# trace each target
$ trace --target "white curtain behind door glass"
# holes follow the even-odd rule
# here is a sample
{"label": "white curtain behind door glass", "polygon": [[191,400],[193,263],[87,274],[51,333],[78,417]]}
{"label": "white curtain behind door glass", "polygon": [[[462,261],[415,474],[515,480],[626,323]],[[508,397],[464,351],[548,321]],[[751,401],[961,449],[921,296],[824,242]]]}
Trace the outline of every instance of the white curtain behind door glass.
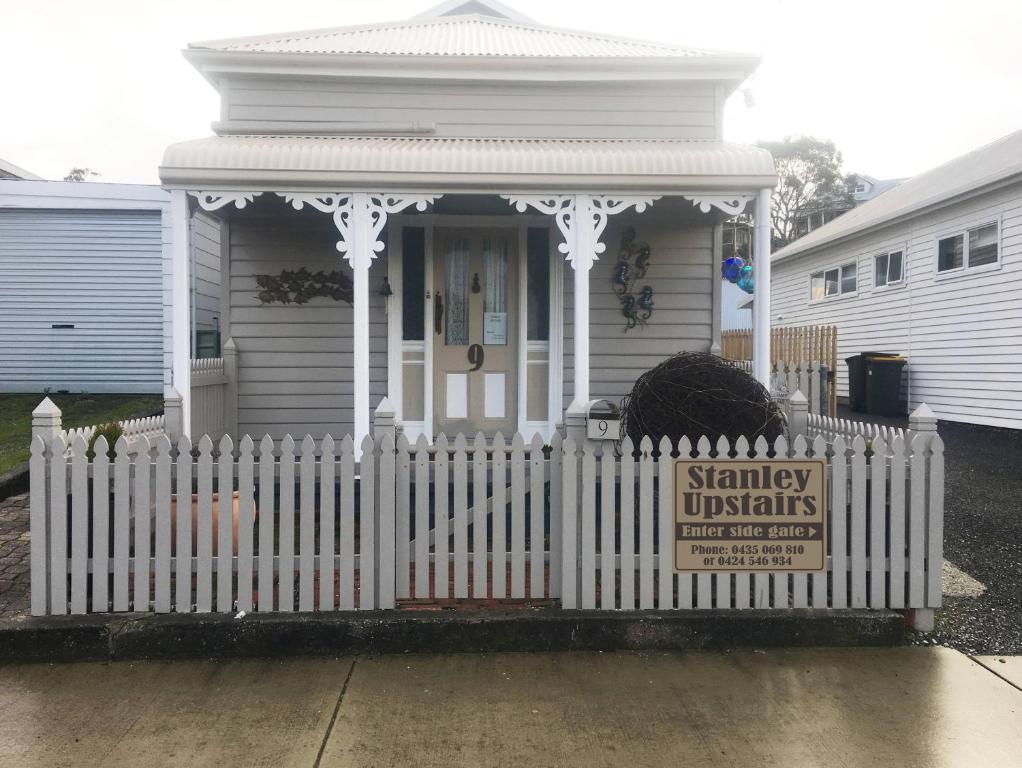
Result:
{"label": "white curtain behind door glass", "polygon": [[506,284],[508,261],[507,239],[484,239],[485,298],[484,305],[484,312],[506,312]]}
{"label": "white curtain behind door glass", "polygon": [[445,282],[446,304],[444,308],[445,322],[445,341],[446,345],[463,346],[469,343],[468,291],[469,245],[467,240],[459,239],[449,242],[445,260]]}
{"label": "white curtain behind door glass", "polygon": [[484,344],[492,344],[503,345],[507,343],[507,282],[508,260],[508,242],[506,238],[485,238],[483,242],[483,254],[485,281],[484,304]]}

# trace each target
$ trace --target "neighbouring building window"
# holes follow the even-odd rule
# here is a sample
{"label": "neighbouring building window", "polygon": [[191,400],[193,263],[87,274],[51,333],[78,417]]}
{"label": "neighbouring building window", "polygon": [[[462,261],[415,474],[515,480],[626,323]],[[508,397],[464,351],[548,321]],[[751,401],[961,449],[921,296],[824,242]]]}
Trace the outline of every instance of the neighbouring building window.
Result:
{"label": "neighbouring building window", "polygon": [[402,236],[402,339],[408,341],[424,341],[425,303],[425,274],[424,229],[420,227],[404,227]]}
{"label": "neighbouring building window", "polygon": [[964,232],[943,237],[938,242],[938,251],[937,268],[938,272],[983,266],[997,263],[999,259],[998,224],[994,222],[969,229]]}
{"label": "neighbouring building window", "polygon": [[533,341],[548,341],[550,337],[550,273],[549,230],[545,228],[529,228],[527,243],[527,339]]}
{"label": "neighbouring building window", "polygon": [[814,273],[811,276],[811,300],[818,300],[846,294],[856,293],[857,283],[856,264],[853,262],[842,266]]}
{"label": "neighbouring building window", "polygon": [[899,250],[879,255],[875,257],[875,286],[879,287],[901,283],[903,274],[903,252]]}

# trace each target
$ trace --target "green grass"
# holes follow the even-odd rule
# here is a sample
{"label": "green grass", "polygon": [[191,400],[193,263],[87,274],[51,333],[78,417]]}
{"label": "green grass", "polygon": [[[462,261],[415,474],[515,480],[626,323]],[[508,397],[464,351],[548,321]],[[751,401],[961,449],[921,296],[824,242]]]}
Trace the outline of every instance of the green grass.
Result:
{"label": "green grass", "polygon": [[[78,394],[52,394],[48,395],[62,411],[62,424],[64,428],[88,426],[146,416],[162,411],[163,399],[158,395],[100,395]],[[28,460],[30,455],[29,448],[31,440],[31,412],[46,395],[40,394],[0,394],[0,473],[5,472]]]}

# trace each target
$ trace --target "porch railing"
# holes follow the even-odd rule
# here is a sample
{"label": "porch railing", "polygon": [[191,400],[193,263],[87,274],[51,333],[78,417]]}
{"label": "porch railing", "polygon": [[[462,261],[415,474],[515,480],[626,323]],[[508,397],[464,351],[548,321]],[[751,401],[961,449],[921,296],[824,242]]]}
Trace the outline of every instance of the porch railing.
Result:
{"label": "porch railing", "polygon": [[[35,615],[119,611],[194,612],[391,609],[411,601],[502,600],[557,602],[566,609],[652,609],[911,608],[931,611],[941,604],[944,448],[925,413],[909,435],[846,436],[819,422],[810,440],[804,399],[794,398],[793,439],[728,441],[605,443],[556,436],[546,445],[540,439],[464,437],[410,443],[386,425],[364,441],[359,462],[351,439],[251,439],[171,443],[165,435],[131,456],[119,440],[112,459],[101,437],[90,461],[83,436],[34,435],[31,460],[32,610]],[[780,455],[826,457],[829,477],[829,547],[826,573],[674,573],[672,544],[672,465],[671,456],[766,456],[771,448]]]}

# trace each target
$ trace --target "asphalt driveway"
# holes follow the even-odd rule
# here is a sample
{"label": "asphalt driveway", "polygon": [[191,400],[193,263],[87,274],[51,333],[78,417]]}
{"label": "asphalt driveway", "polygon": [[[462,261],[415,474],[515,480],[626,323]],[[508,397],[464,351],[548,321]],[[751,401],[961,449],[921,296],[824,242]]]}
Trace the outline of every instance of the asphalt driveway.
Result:
{"label": "asphalt driveway", "polygon": [[[938,425],[938,431],[945,443],[945,560],[954,566],[945,576],[944,608],[938,615],[934,638],[937,642],[973,654],[1022,654],[1022,431],[985,427],[942,421]],[[907,426],[907,419],[886,419],[854,413],[839,406],[839,417]]]}

